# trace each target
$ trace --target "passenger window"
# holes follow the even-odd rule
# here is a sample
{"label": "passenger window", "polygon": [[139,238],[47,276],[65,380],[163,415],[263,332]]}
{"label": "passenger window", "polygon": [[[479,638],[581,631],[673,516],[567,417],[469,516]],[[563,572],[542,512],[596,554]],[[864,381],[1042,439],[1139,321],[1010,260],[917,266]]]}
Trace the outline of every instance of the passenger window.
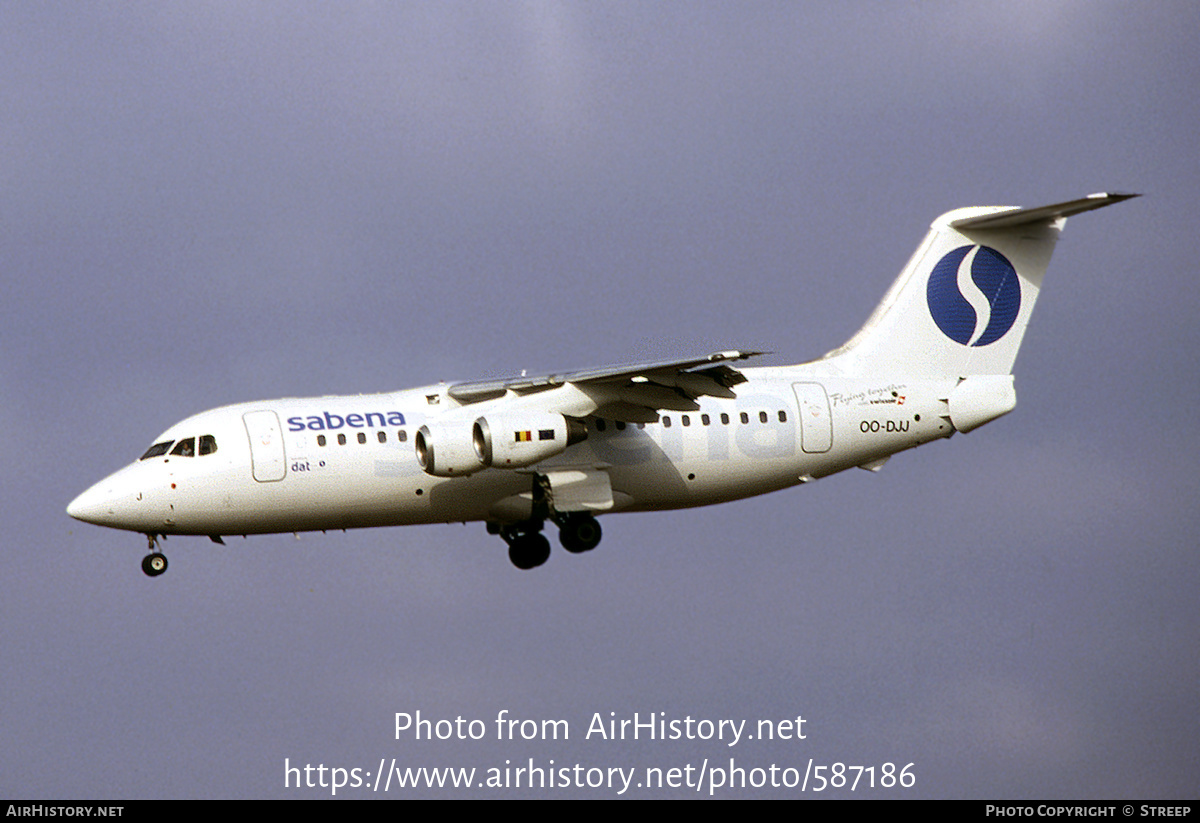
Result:
{"label": "passenger window", "polygon": [[662,419],[662,424],[664,428],[669,428],[671,425],[671,418],[668,416],[664,416]]}
{"label": "passenger window", "polygon": [[386,443],[386,431],[379,431],[377,434],[377,438],[379,443]]}
{"label": "passenger window", "polygon": [[171,456],[191,457],[195,456],[195,438],[187,438],[179,441],[171,452]]}
{"label": "passenger window", "polygon": [[730,421],[729,415],[726,413],[721,413],[720,418],[722,425],[728,425]]}
{"label": "passenger window", "polygon": [[407,432],[404,430],[398,430],[398,441],[402,443],[407,441]]}
{"label": "passenger window", "polygon": [[358,432],[358,441],[360,445],[367,442],[367,432]]}
{"label": "passenger window", "polygon": [[702,425],[707,426],[711,424],[711,417],[707,414],[702,414],[701,419]]}
{"label": "passenger window", "polygon": [[767,423],[769,418],[767,412],[760,410],[759,417],[761,423]]}
{"label": "passenger window", "polygon": [[622,431],[626,429],[627,424],[623,421],[616,421],[615,424],[617,430]]}
{"label": "passenger window", "polygon": [[148,450],[139,460],[144,460],[163,455],[169,450],[174,441],[165,441],[153,445]]}
{"label": "passenger window", "polygon": [[327,441],[325,435],[317,435],[317,442],[318,446],[324,447]]}
{"label": "passenger window", "polygon": [[597,431],[601,431],[602,432],[606,430],[606,424],[604,419],[597,418],[595,422]]}
{"label": "passenger window", "polygon": [[749,417],[747,412],[741,412],[740,415],[740,419],[742,424],[749,424]]}
{"label": "passenger window", "polygon": [[337,437],[339,445],[346,445],[346,437],[344,433],[340,433]]}
{"label": "passenger window", "polygon": [[690,416],[685,414],[681,416],[682,425],[686,427],[690,425]]}
{"label": "passenger window", "polygon": [[781,423],[787,422],[787,416],[785,411],[781,410],[778,413],[778,418]]}
{"label": "passenger window", "polygon": [[204,435],[199,440],[199,449],[198,453],[202,456],[214,453],[217,451],[217,444],[214,436],[210,435]]}

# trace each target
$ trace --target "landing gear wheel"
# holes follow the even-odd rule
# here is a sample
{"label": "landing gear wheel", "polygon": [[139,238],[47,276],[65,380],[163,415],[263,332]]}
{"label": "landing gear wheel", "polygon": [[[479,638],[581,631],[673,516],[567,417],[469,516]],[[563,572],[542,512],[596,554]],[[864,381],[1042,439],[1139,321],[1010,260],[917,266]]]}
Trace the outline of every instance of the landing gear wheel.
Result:
{"label": "landing gear wheel", "polygon": [[535,568],[545,563],[550,554],[550,543],[541,533],[525,533],[513,539],[509,547],[509,556],[512,563],[519,569],[526,570]]}
{"label": "landing gear wheel", "polygon": [[601,527],[597,520],[592,515],[574,515],[566,518],[560,525],[559,539],[563,547],[571,553],[580,553],[592,550],[600,542],[602,535]]}
{"label": "landing gear wheel", "polygon": [[147,576],[156,577],[162,574],[167,570],[168,564],[167,558],[162,553],[154,552],[143,558],[142,565],[142,570]]}

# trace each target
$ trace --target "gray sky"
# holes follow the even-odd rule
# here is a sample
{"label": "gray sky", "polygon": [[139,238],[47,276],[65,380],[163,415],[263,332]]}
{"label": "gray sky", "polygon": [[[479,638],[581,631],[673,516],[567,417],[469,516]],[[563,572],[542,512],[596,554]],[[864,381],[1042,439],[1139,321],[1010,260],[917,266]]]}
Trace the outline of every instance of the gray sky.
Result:
{"label": "gray sky", "polygon": [[[623,766],[775,765],[913,763],[918,783],[903,797],[1195,797],[1200,768],[1197,458],[1197,228],[1200,7],[1188,2],[935,4],[155,3],[64,5],[16,2],[0,6],[0,238],[5,274],[0,370],[6,595],[0,601],[0,797],[327,797],[328,790],[284,790],[284,760],[375,771],[382,757],[410,766]],[[168,575],[142,576],[143,537],[71,522],[63,508],[75,494],[137,456],[172,422],[218,404],[280,396],[383,391],[434,382],[746,348],[776,351],[767,364],[806,360],[839,345],[860,326],[938,213],[965,205],[1040,205],[1104,189],[1146,192],[1145,198],[1070,220],[1017,366],[1018,410],[979,431],[896,457],[878,476],[858,471],[753,500],[693,511],[606,517],[601,548],[520,574],[480,524],[229,540],[170,539]],[[805,741],[603,741],[583,738],[595,713],[747,721],[805,716]],[[393,713],[488,721],[488,740],[444,743],[393,739]],[[513,717],[568,720],[570,741],[496,742],[492,722],[503,708]],[[609,789],[533,794],[610,797]]]}

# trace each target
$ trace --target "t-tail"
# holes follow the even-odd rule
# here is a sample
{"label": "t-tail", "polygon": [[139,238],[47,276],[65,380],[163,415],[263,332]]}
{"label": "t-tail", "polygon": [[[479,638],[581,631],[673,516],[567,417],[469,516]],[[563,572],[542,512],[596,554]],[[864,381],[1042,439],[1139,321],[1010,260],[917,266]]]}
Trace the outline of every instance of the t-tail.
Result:
{"label": "t-tail", "polygon": [[1134,194],[1098,193],[1076,200],[1036,208],[976,207],[958,209],[937,217],[923,242],[864,326],[845,345],[827,355],[842,374],[868,377],[901,375],[913,379],[963,378],[974,375],[1010,375],[1055,245],[1068,217],[1138,196]]}

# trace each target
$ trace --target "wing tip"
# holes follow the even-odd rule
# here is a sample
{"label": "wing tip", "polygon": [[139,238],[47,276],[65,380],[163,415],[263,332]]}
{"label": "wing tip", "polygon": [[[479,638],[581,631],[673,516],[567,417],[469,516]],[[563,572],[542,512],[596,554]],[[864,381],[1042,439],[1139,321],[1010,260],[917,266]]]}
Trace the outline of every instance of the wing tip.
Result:
{"label": "wing tip", "polygon": [[1114,203],[1143,196],[1142,193],[1120,192],[1098,192],[1087,195],[1087,199],[1105,199]]}
{"label": "wing tip", "polygon": [[708,358],[709,362],[719,362],[733,360],[743,360],[772,353],[770,352],[751,350],[728,350],[711,354]]}

